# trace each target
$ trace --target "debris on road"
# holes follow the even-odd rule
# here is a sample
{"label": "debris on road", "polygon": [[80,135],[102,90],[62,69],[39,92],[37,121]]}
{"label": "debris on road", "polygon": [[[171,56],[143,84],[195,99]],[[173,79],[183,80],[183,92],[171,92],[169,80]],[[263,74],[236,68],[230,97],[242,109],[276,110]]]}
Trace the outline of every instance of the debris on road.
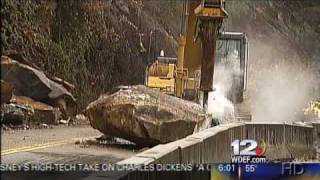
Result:
{"label": "debris on road", "polygon": [[76,143],[74,144],[79,145],[80,148],[87,148],[91,146],[89,145],[97,145],[97,142],[96,141],[92,139],[84,138],[85,139],[77,140],[74,142]]}
{"label": "debris on road", "polygon": [[49,77],[43,72],[28,64],[24,64],[14,60],[6,56],[1,56],[1,122],[10,126],[11,127],[17,127],[23,125],[39,125],[39,127],[44,127],[40,124],[45,124],[56,125],[60,123],[66,124],[70,122],[58,121],[61,119],[68,119],[76,114],[76,101],[72,94],[68,91],[74,88],[73,85],[57,77]]}
{"label": "debris on road", "polygon": [[67,117],[75,115],[76,111],[76,100],[70,92],[61,84],[57,83],[58,81],[54,81],[48,78],[45,73],[28,65],[21,63],[10,58],[6,56],[1,56],[1,79],[9,83],[13,86],[14,92],[15,95],[28,97],[36,101],[40,101],[55,107],[58,107],[64,116]]}
{"label": "debris on road", "polygon": [[1,107],[2,118],[1,121],[2,124],[9,124],[15,126],[25,124],[27,124],[30,118],[34,113],[34,110],[29,106],[20,105],[16,104],[3,104]]}
{"label": "debris on road", "polygon": [[61,120],[60,119],[59,124],[68,124],[69,121],[65,120]]}
{"label": "debris on road", "polygon": [[77,114],[76,116],[70,119],[69,124],[78,125],[88,125],[90,124],[89,120],[85,115],[81,114]]}
{"label": "debris on road", "polygon": [[1,106],[1,110],[3,114],[2,121],[2,123],[7,124],[13,125],[13,126],[25,124],[26,125],[30,125],[30,124],[34,125],[42,123],[54,124],[56,125],[61,116],[61,114],[58,108],[53,107],[40,102],[35,101],[27,97],[15,96],[11,101],[9,104],[4,104]]}
{"label": "debris on road", "polygon": [[115,142],[115,138],[114,137],[103,134],[104,135],[100,135],[102,136],[96,138],[96,140],[100,142],[104,141],[108,141]]}
{"label": "debris on road", "polygon": [[162,93],[156,90],[150,89],[141,85],[134,86],[117,89],[113,94],[102,95],[99,99],[89,104],[85,111],[85,115],[88,117],[93,128],[97,129],[106,135],[123,138],[133,142],[139,145],[149,146],[161,143],[165,143],[179,139],[191,134],[196,131],[209,126],[208,118],[201,106],[193,102],[188,101]]}
{"label": "debris on road", "polygon": [[50,127],[46,124],[42,124],[40,125],[44,128],[48,128]]}
{"label": "debris on road", "polygon": [[58,122],[61,117],[61,113],[59,109],[46,104],[38,101],[36,101],[28,97],[22,96],[14,96],[14,97],[11,102],[17,104],[22,105],[29,106],[33,109],[34,113],[32,117],[30,119],[30,123],[34,123],[32,124],[39,123],[58,124]]}

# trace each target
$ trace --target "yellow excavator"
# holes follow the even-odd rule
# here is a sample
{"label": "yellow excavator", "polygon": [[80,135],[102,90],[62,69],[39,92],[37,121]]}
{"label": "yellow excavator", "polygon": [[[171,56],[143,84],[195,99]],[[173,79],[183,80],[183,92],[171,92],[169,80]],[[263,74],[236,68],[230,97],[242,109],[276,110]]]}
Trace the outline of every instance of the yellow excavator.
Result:
{"label": "yellow excavator", "polygon": [[243,102],[243,93],[246,87],[247,67],[247,41],[245,33],[227,32],[221,32],[223,19],[227,17],[228,15],[224,8],[225,4],[225,0],[183,0],[183,9],[182,22],[180,36],[178,40],[178,58],[159,57],[151,64],[146,69],[146,78],[145,83],[147,87],[159,89],[165,93],[186,99],[196,101],[206,107],[208,99],[208,93],[215,90],[214,83],[214,73],[215,67],[223,63],[225,67],[231,64],[232,68],[227,68],[232,70],[231,74],[230,89],[228,93],[228,98],[235,103]]}

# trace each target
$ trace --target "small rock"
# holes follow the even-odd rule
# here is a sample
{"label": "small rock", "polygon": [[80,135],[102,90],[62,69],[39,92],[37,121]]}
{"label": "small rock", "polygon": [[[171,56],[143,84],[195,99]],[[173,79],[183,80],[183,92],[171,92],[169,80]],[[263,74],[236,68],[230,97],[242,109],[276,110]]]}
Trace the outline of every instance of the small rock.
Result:
{"label": "small rock", "polygon": [[27,125],[23,125],[23,129],[26,130],[30,129],[31,128]]}
{"label": "small rock", "polygon": [[114,137],[103,134],[104,135],[100,135],[102,136],[96,138],[97,141],[115,141]]}
{"label": "small rock", "polygon": [[61,120],[60,119],[59,124],[68,124],[68,121],[66,120]]}
{"label": "small rock", "polygon": [[90,145],[95,145],[97,142],[95,140],[89,139],[90,140],[86,140],[85,144]]}
{"label": "small rock", "polygon": [[41,127],[45,128],[49,128],[50,127],[46,124],[41,124]]}
{"label": "small rock", "polygon": [[90,122],[88,118],[84,115],[82,114],[77,114],[75,117],[70,120],[71,122],[69,123],[76,124],[89,124]]}

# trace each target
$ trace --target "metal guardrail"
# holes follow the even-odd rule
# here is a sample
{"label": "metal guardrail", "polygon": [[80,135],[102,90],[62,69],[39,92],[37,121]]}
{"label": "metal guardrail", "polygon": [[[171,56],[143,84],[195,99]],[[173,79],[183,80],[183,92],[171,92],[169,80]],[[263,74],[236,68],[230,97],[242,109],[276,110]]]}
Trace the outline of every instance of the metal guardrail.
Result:
{"label": "metal guardrail", "polygon": [[314,123],[310,125],[301,125],[277,123],[240,122],[236,123],[222,124],[188,136],[187,137],[170,143],[158,145],[123,161],[118,162],[118,164],[139,164],[162,163],[204,163],[227,162],[231,162],[231,142],[236,139],[253,139],[258,140],[263,139],[267,146],[265,157],[270,160],[294,158],[300,160],[305,160],[315,158],[316,154],[315,146],[319,144],[320,124],[318,123]]}

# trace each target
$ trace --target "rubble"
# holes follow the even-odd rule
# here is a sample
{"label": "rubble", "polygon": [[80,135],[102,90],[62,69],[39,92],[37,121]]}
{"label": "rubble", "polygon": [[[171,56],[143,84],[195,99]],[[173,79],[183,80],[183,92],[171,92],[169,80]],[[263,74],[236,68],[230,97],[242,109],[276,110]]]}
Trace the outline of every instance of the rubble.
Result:
{"label": "rubble", "polygon": [[75,125],[88,125],[90,124],[89,120],[85,115],[81,114],[77,114],[76,116],[70,119],[69,123]]}
{"label": "rubble", "polygon": [[6,124],[15,126],[25,124],[27,124],[30,118],[34,113],[32,107],[28,106],[13,104],[3,104],[1,107],[1,111],[2,115],[1,122],[2,124]]}
{"label": "rubble", "polygon": [[10,126],[19,127],[23,125],[39,125],[44,124],[55,125],[59,124],[62,117],[65,119],[70,119],[70,117],[75,115],[76,109],[76,103],[75,99],[69,91],[75,87],[73,85],[57,77],[49,77],[43,72],[37,69],[37,67],[25,60],[22,62],[27,62],[26,64],[14,60],[6,56],[1,56],[1,122]]}
{"label": "rubble", "polygon": [[68,124],[70,122],[66,120],[61,120],[60,119],[59,124]]}
{"label": "rubble", "polygon": [[200,105],[193,102],[183,100],[179,98],[164,94],[159,91],[140,85],[120,89],[118,89],[112,94],[103,95],[95,101],[89,104],[85,111],[85,115],[88,117],[93,128],[97,129],[103,133],[110,136],[118,137],[129,140],[137,144],[146,146],[153,145],[160,143],[165,143],[179,139],[184,137],[209,126],[210,122],[207,116]]}
{"label": "rubble", "polygon": [[48,128],[50,127],[46,124],[44,123],[40,125],[44,128]]}
{"label": "rubble", "polygon": [[61,113],[59,109],[43,103],[41,102],[36,101],[28,97],[22,96],[14,96],[13,100],[10,102],[13,102],[19,105],[29,106],[32,108],[34,113],[33,114],[30,118],[29,123],[37,124],[38,123],[57,124],[59,123],[59,119],[61,118]]}
{"label": "rubble", "polygon": [[[55,125],[59,123],[59,120],[61,116],[59,109],[48,105],[45,107],[34,106],[33,104],[23,103],[20,102],[18,103],[3,104],[1,107],[2,117],[2,123],[15,126],[32,124],[35,125],[42,123],[55,124]],[[35,103],[39,103],[41,102],[37,102]]]}
{"label": "rubble", "polygon": [[[71,85],[60,79],[55,79],[54,81],[48,78],[45,73],[41,71],[26,64],[20,63],[6,56],[1,56],[1,79],[9,83],[13,86],[15,95],[29,97],[37,101],[44,102],[52,106],[59,108],[65,118],[75,115],[76,111],[76,101],[72,94],[65,88],[66,86],[70,87],[67,89],[72,89]],[[56,82],[64,82],[61,84]]]}

